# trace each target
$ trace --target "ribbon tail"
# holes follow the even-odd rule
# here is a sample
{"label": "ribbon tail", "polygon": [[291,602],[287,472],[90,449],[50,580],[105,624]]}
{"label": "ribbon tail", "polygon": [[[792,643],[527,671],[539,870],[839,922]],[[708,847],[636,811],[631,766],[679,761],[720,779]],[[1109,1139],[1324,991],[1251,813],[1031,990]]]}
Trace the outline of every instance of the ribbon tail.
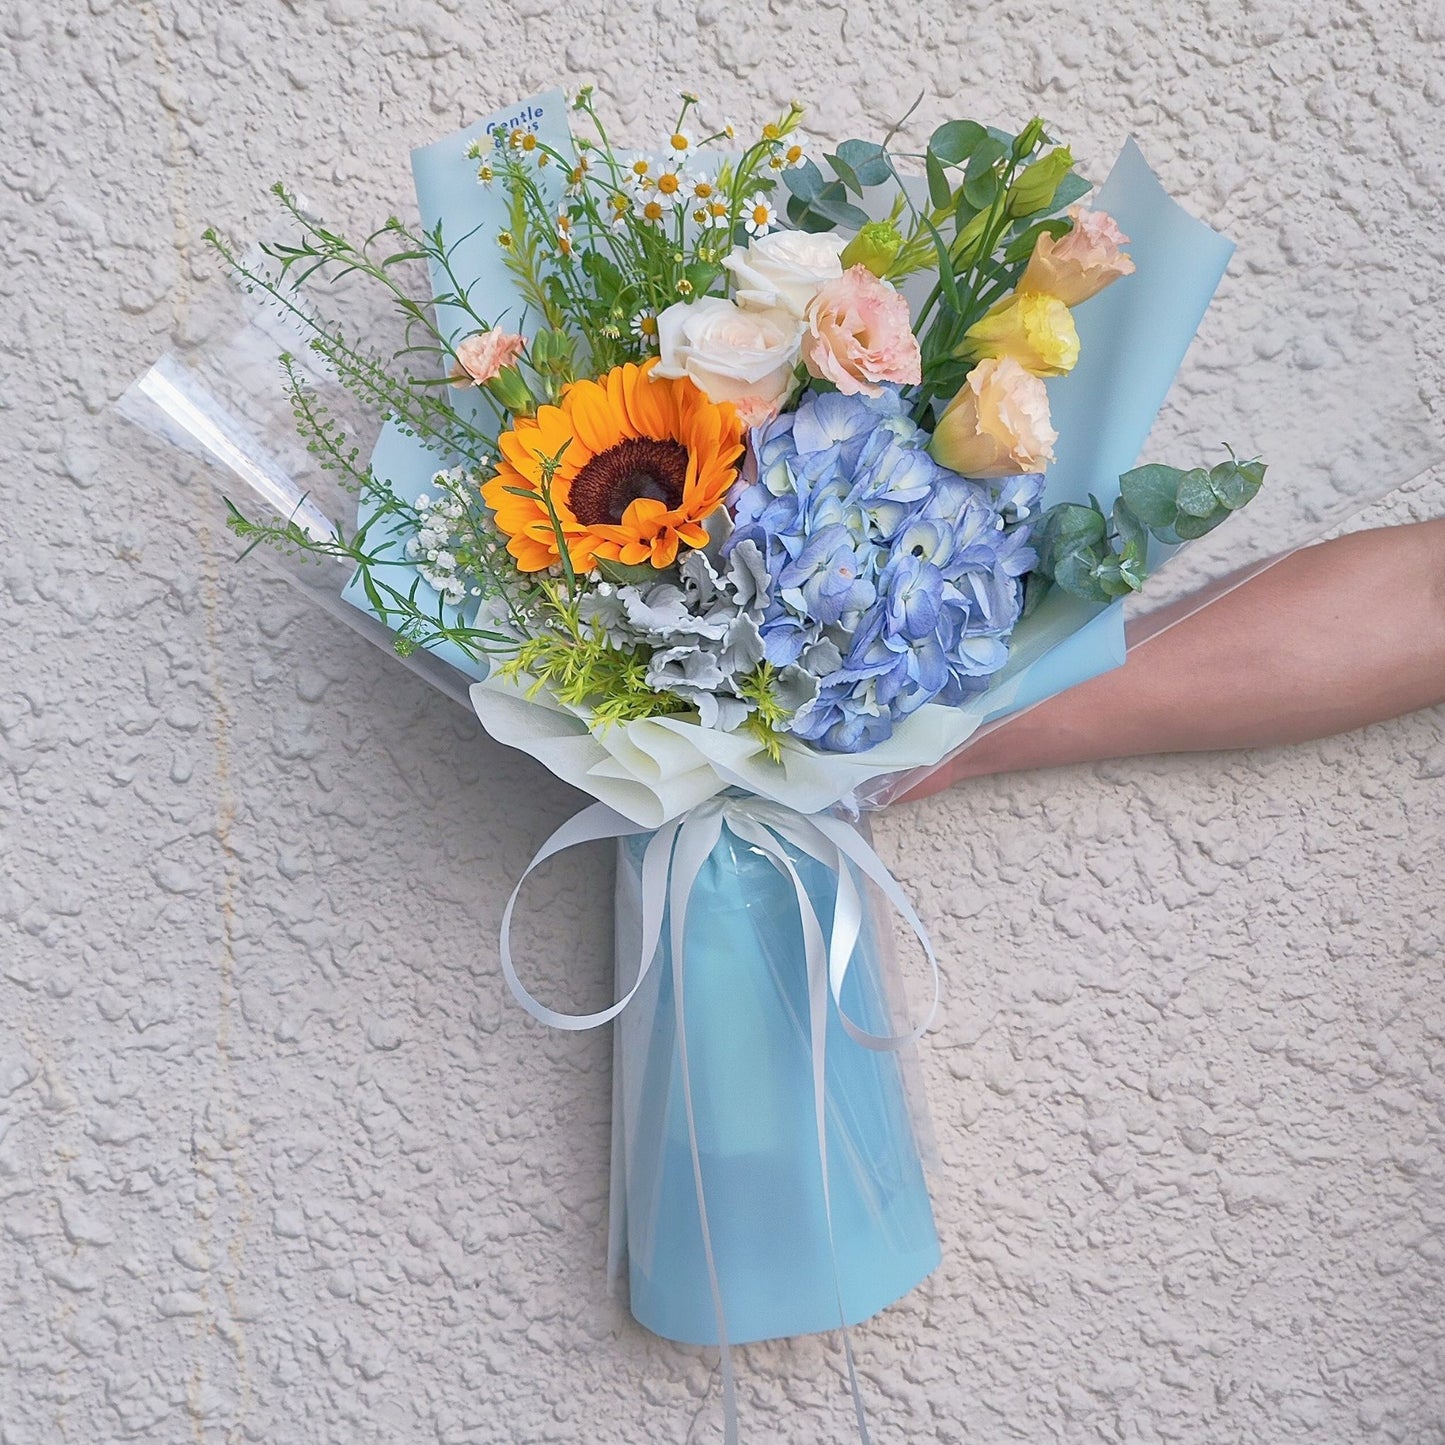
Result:
{"label": "ribbon tail", "polygon": [[674,1000],[678,1057],[701,1239],[717,1325],[723,1395],[725,1445],[738,1445],[739,1433],[735,1372],[727,1334],[726,1314],[708,1218],[689,1063],[684,992],[686,919],[692,891],[703,865],[721,836],[722,820],[716,813],[684,819],[677,841],[669,899]]}
{"label": "ribbon tail", "polygon": [[[861,1445],[871,1445],[842,1292],[833,1218],[827,1136],[826,1051],[829,995],[829,953],[813,901],[780,839],[767,828],[734,824],[736,830],[759,846],[793,885],[804,942],[809,1004],[809,1026],[815,1125],[828,1249],[844,1357]],[[838,858],[838,872],[840,893],[847,865]],[[850,954],[860,926],[854,923],[848,945]],[[844,900],[835,897],[835,915]]]}

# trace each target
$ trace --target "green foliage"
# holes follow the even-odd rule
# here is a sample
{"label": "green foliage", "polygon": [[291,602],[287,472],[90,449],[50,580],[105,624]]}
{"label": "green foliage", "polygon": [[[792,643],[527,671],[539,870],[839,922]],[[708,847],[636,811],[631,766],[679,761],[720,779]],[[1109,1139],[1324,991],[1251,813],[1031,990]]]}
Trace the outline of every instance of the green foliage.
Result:
{"label": "green foliage", "polygon": [[1158,464],[1145,465],[1120,476],[1120,494],[1107,518],[1097,500],[1091,497],[1089,506],[1067,503],[1048,509],[1032,536],[1040,560],[1029,582],[1029,606],[1034,606],[1050,585],[1089,602],[1104,603],[1141,589],[1146,579],[1149,535],[1170,546],[1202,536],[1254,498],[1261,486],[1266,468],[1258,459],[1240,463],[1231,450],[1228,460],[1209,470],[1199,468],[1186,471]]}
{"label": "green foliage", "polygon": [[[895,282],[919,270],[935,270],[937,280],[916,321],[922,352],[922,384],[911,395],[915,419],[927,423],[934,398],[953,394],[968,371],[956,354],[962,337],[993,303],[1015,287],[1041,234],[1063,235],[1071,224],[1058,213],[1090,188],[1074,171],[1068,148],[1054,146],[1039,119],[1031,120],[1017,136],[970,120],[946,120],[934,130],[921,156],[890,150],[893,131],[882,144],[849,139],[825,158],[832,177],[812,161],[785,173],[788,221],[803,230],[860,229],[866,222],[865,191],[892,184],[896,191],[895,222],[907,211],[908,225],[883,274]],[[928,185],[928,207],[918,210],[907,201],[898,162],[921,160]]]}
{"label": "green foliage", "polygon": [[1173,544],[1203,536],[1257,496],[1267,468],[1258,459],[1240,463],[1231,450],[1229,459],[1208,470],[1200,467],[1186,471],[1157,464],[1143,466],[1120,476],[1120,498],[1127,507],[1159,540]]}

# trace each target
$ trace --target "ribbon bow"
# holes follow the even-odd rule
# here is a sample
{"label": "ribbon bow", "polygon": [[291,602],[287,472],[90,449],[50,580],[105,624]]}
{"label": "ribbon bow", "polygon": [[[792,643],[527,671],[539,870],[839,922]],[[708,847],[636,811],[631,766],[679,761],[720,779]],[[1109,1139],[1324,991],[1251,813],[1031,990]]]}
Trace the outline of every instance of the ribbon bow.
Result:
{"label": "ribbon bow", "polygon": [[[804,944],[807,971],[814,1102],[824,1204],[846,1362],[860,1440],[867,1445],[870,1440],[847,1329],[833,1238],[825,1121],[825,1045],[829,996],[844,1029],[856,1043],[873,1050],[895,1052],[918,1040],[931,1024],[940,998],[938,964],[923,924],[900,886],[867,841],[849,824],[827,814],[804,815],[781,804],[750,796],[718,796],[653,831],[600,803],[590,805],[556,830],[528,865],[506,905],[501,922],[500,955],[503,974],[515,998],[530,1015],[550,1027],[574,1031],[590,1029],[615,1020],[638,993],[654,964],[661,941],[664,916],[669,920],[678,1059],[702,1242],[718,1330],[725,1414],[725,1445],[738,1445],[735,1377],[726,1330],[725,1311],[710,1237],[687,1054],[684,995],[684,942],[689,903],[701,869],[720,839],[724,827],[766,856],[793,885]],[[587,842],[613,840],[652,832],[641,866],[642,943],[632,985],[607,1008],[585,1015],[563,1014],[540,1003],[523,985],[511,956],[511,918],[523,885],[534,870],[559,853]],[[921,1023],[898,1035],[872,1033],[859,1025],[843,1008],[842,994],[865,917],[854,869],[870,880],[910,926],[931,965],[932,997]],[[789,846],[830,868],[838,882],[828,938],[789,851]]]}

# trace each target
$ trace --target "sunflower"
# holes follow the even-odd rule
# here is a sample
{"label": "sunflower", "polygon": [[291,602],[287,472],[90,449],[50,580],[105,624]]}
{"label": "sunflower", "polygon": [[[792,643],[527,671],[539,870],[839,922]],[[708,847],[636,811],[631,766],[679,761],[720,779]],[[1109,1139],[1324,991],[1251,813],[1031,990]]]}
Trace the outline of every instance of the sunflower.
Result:
{"label": "sunflower", "polygon": [[600,560],[665,568],[673,564],[680,546],[700,547],[708,540],[703,521],[718,508],[736,477],[743,446],[741,425],[731,404],[714,404],[688,379],[652,379],[655,358],[639,365],[625,364],[593,380],[574,381],[562,393],[559,406],[541,406],[535,417],[520,418],[497,440],[501,456],[494,476],[481,490],[521,571],[538,572],[559,562],[558,538],[543,492],[547,468],[556,460],[548,490],[574,571],[585,574]]}

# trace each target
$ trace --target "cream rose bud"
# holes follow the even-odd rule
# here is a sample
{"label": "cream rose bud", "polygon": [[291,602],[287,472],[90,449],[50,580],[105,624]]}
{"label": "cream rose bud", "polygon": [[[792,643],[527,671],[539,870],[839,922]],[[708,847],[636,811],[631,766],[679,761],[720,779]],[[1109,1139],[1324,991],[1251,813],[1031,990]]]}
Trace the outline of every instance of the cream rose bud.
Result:
{"label": "cream rose bud", "polygon": [[732,273],[736,299],[745,309],[783,309],[801,319],[810,301],[825,283],[842,275],[841,255],[848,238],[828,233],[810,233],[780,229],[755,240],[745,247],[735,247],[722,263]]}
{"label": "cream rose bud", "polygon": [[732,402],[745,426],[757,425],[775,415],[794,388],[802,324],[785,309],[746,310],[720,297],[703,297],[691,303],[676,303],[657,315],[660,359],[652,374],[660,378],[690,378],[712,402]]}
{"label": "cream rose bud", "polygon": [[1073,307],[1093,296],[1120,277],[1135,271],[1133,260],[1121,249],[1129,241],[1109,214],[1075,205],[1066,212],[1073,226],[1058,240],[1045,233],[1040,236],[1018,287],[1019,291],[1050,295]]}
{"label": "cream rose bud", "polygon": [[968,477],[989,479],[1040,471],[1054,458],[1052,447],[1058,436],[1050,424],[1048,396],[1045,383],[1010,356],[984,360],[974,367],[938,422],[928,450],[941,465]]}

